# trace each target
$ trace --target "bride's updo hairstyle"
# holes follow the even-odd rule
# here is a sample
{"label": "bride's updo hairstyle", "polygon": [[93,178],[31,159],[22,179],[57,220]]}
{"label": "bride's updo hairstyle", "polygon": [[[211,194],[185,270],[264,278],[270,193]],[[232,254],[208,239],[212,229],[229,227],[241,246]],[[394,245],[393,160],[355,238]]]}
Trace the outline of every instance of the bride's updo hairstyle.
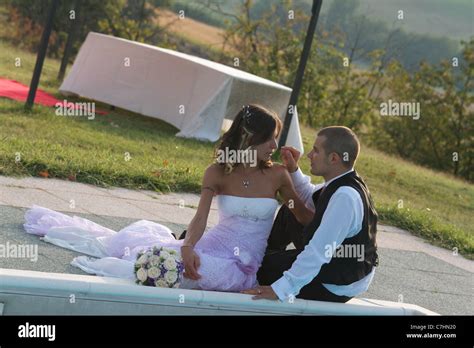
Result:
{"label": "bride's updo hairstyle", "polygon": [[[227,132],[223,134],[220,144],[216,150],[216,158],[219,151],[240,150],[246,150],[252,146],[264,143],[272,138],[276,129],[278,137],[282,127],[282,123],[277,114],[273,111],[267,109],[259,105],[251,104],[242,107],[242,108],[235,117],[231,127]],[[225,173],[230,174],[238,164],[230,162],[217,162],[221,165],[225,167]],[[258,168],[262,169],[271,167],[273,164],[271,160],[265,161],[261,160],[258,164]]]}

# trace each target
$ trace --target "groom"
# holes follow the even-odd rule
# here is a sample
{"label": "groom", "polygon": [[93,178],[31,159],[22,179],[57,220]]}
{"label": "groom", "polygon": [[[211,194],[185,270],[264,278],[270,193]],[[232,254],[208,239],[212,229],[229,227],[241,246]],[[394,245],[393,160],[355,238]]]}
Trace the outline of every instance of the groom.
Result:
{"label": "groom", "polygon": [[[311,164],[311,174],[324,177],[325,183],[317,185],[311,184],[309,176],[305,176],[298,167],[299,153],[296,149],[289,147],[282,147],[282,159],[290,174],[299,197],[315,212],[313,220],[306,226],[301,225],[296,219],[288,206],[284,205],[280,208],[269,237],[267,250],[257,276],[260,286],[242,292],[255,295],[253,299],[271,299],[291,302],[295,297],[304,299],[337,302],[347,302],[353,297],[366,291],[372,281],[378,261],[376,241],[376,232],[377,216],[369,191],[365,183],[353,169],[359,152],[360,145],[356,135],[350,128],[339,126],[333,126],[319,130],[312,151],[308,154]],[[285,250],[291,241],[297,249]]]}

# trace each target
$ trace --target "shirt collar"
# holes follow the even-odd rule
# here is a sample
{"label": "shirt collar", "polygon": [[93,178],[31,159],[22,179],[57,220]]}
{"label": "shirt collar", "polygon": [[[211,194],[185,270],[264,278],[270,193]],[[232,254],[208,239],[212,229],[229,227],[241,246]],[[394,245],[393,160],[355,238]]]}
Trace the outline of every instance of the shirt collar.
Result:
{"label": "shirt collar", "polygon": [[349,173],[354,171],[354,168],[351,168],[351,169],[338,176],[333,178],[326,182],[325,182],[323,187],[325,188],[326,187],[332,182],[337,179]]}

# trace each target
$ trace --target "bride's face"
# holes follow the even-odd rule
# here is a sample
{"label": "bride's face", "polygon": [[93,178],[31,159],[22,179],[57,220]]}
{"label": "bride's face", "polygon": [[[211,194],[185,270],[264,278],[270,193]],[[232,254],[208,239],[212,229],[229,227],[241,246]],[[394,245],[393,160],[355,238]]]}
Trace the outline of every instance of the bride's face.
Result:
{"label": "bride's face", "polygon": [[276,138],[276,131],[275,134],[269,139],[265,142],[261,144],[252,146],[252,149],[256,150],[257,154],[257,164],[261,161],[266,161],[270,160],[273,154],[276,150],[278,148],[278,144]]}

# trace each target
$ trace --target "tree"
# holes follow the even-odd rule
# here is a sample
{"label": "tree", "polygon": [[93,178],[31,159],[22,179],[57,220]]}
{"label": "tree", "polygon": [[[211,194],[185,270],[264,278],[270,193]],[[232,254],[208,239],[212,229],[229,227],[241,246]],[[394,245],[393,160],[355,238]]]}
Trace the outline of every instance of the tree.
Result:
{"label": "tree", "polygon": [[[226,30],[225,42],[231,47],[231,51],[239,53],[240,61],[239,68],[290,87],[293,83],[302,49],[310,12],[295,6],[293,0],[274,3],[264,12],[260,7],[258,19],[251,19],[255,17],[254,2],[247,0],[242,2],[241,9],[234,11],[237,15],[223,11],[219,4],[209,3],[213,10],[224,15],[235,17]],[[344,64],[346,57],[338,45],[340,41],[322,40],[328,37],[327,32],[319,31],[319,36],[314,44],[307,64],[298,107],[298,111],[301,121],[316,127],[332,124],[346,125],[358,130],[365,124],[370,123],[372,103],[367,97],[367,80],[372,78],[369,73],[353,69],[352,60],[354,56],[349,57],[348,65]],[[358,49],[358,41],[356,40],[352,48],[355,53]]]}
{"label": "tree", "polygon": [[[166,28],[158,26],[156,19],[156,6],[166,6],[170,0],[81,0],[81,18],[75,17],[71,12],[74,8],[74,0],[61,1],[54,20],[48,55],[55,57],[59,57],[63,51],[67,36],[67,32],[72,20],[80,20],[76,42],[73,48],[73,55],[77,52],[80,45],[90,31],[100,32],[132,40],[156,44],[160,42],[166,42]],[[41,33],[45,15],[51,0],[40,1],[30,0],[8,0],[7,4],[10,10],[10,15],[13,19],[9,28],[10,36],[14,43],[25,45],[27,49],[35,49]]]}
{"label": "tree", "polygon": [[407,117],[392,117],[379,120],[378,124],[385,135],[373,140],[375,144],[388,152],[396,153],[402,157],[439,170],[449,171],[470,180],[474,180],[474,96],[473,91],[474,47],[474,39],[463,43],[462,57],[453,57],[459,60],[445,61],[437,65],[432,65],[424,61],[416,73],[410,74],[397,63],[391,64],[387,74],[390,81],[390,98],[398,102],[414,102],[420,104],[420,120]]}
{"label": "tree", "polygon": [[145,0],[138,0],[134,1],[126,0],[115,0],[112,2],[108,2],[104,8],[103,17],[98,22],[99,29],[102,33],[109,34],[134,41],[145,42],[156,42],[157,38],[162,32],[162,28],[159,27],[154,19],[155,15],[155,7],[150,4]]}

